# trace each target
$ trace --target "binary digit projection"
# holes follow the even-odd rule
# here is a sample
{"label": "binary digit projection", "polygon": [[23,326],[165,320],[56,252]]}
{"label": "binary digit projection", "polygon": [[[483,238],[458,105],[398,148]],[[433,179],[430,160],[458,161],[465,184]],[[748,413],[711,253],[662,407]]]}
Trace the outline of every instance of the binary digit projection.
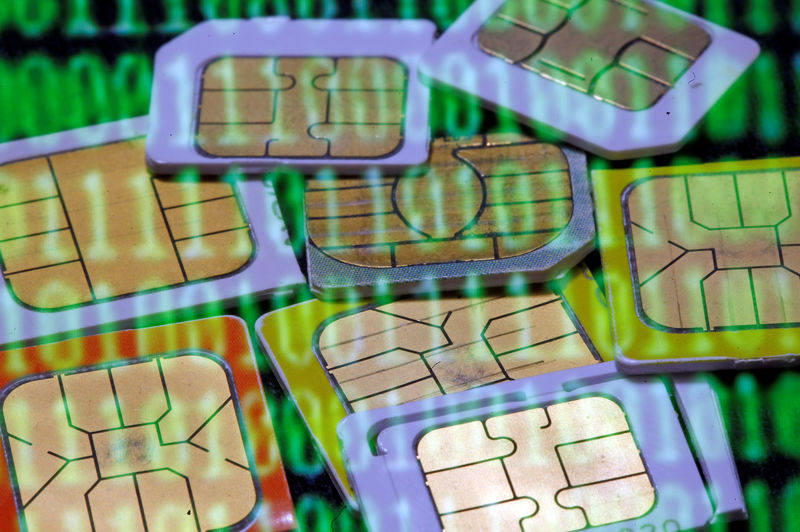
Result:
{"label": "binary digit projection", "polygon": [[800,172],[792,169],[648,178],[629,187],[624,206],[627,211],[626,227],[637,306],[652,326],[681,331],[702,331],[783,326],[797,326],[800,321],[800,304],[794,296],[800,289],[800,222],[795,212],[800,206]]}
{"label": "binary digit projection", "polygon": [[29,531],[92,530],[110,529],[141,530],[213,530],[242,524],[250,520],[259,499],[254,470],[248,460],[246,438],[234,389],[229,385],[228,370],[221,360],[194,353],[179,353],[105,367],[91,367],[40,376],[10,386],[2,405],[3,433],[22,520]]}
{"label": "binary digit projection", "polygon": [[207,154],[220,157],[259,157],[374,158],[385,157],[398,149],[403,142],[403,127],[408,77],[405,67],[392,58],[349,58],[229,57],[216,60],[207,66],[204,73],[197,132],[197,146]]}
{"label": "binary digit projection", "polygon": [[622,408],[616,402],[600,397],[590,397],[435,429],[424,435],[417,445],[417,456],[444,530],[451,531],[485,529],[570,531],[637,518],[647,513],[656,503],[655,492]]}
{"label": "binary digit projection", "polygon": [[482,28],[478,35],[479,46],[486,52],[552,80],[593,96],[623,109],[638,110],[649,108],[661,98],[709,45],[711,37],[702,28],[663,8],[636,0],[601,0],[554,2],[543,0],[508,0]]}

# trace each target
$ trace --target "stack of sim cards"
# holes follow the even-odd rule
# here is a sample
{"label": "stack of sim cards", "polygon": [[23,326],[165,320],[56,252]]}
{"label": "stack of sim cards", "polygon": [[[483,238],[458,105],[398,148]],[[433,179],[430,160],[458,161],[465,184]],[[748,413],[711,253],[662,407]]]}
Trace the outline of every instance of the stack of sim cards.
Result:
{"label": "stack of sim cards", "polygon": [[[290,529],[296,524],[280,461],[268,460],[275,447],[246,324],[232,316],[151,328],[106,332],[143,315],[285,291],[307,282],[316,298],[263,315],[254,328],[288,394],[294,398],[343,496],[361,511],[369,530],[682,530],[706,527],[748,515],[717,402],[707,379],[690,371],[796,361],[800,353],[800,305],[792,296],[800,287],[800,225],[794,234],[794,212],[800,204],[800,158],[677,167],[588,171],[586,152],[614,160],[676,151],[707,112],[758,55],[758,45],[749,38],[654,0],[478,0],[438,39],[432,22],[421,20],[294,20],[284,17],[203,22],[158,51],[150,116],[0,146],[1,345],[24,343],[74,330],[104,334],[10,351],[2,396],[2,438],[11,481],[2,486],[6,519],[25,530],[97,529],[123,522],[136,530]],[[430,134],[432,85],[448,87],[518,117],[519,127],[458,137]],[[257,175],[283,166],[304,171],[305,278],[288,243],[273,187]],[[597,245],[603,261],[603,288],[582,260]],[[531,124],[547,126],[564,142],[542,141],[529,133]],[[62,364],[82,348],[89,355]]]}

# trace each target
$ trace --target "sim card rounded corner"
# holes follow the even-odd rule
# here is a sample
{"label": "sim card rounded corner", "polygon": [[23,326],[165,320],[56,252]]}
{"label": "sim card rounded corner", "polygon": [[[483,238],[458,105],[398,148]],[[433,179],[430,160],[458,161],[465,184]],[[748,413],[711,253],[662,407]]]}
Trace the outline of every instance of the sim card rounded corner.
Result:
{"label": "sim card rounded corner", "polygon": [[436,26],[425,20],[293,20],[285,16],[242,20],[218,20],[206,22],[165,44],[156,55],[151,107],[152,124],[148,135],[148,165],[155,171],[175,171],[190,165],[208,174],[223,174],[233,165],[246,173],[259,173],[284,164],[310,171],[331,166],[342,172],[357,173],[374,165],[398,169],[423,162],[428,154],[429,89],[417,79],[417,62],[433,41]]}
{"label": "sim card rounded corner", "polygon": [[[646,35],[632,36],[625,46],[636,43],[642,48],[658,49],[677,61],[687,63],[683,70],[656,64],[654,72],[641,71],[641,62],[632,51],[627,58],[615,56],[606,69],[591,73],[576,72],[571,66],[561,65],[559,51],[546,48],[547,43],[567,41],[566,37],[555,39],[553,33],[578,31],[545,19],[531,19],[531,13],[515,17],[512,4],[521,0],[478,0],[468,8],[423,57],[419,68],[423,79],[453,87],[481,98],[488,107],[508,108],[519,116],[561,131],[569,142],[598,155],[615,160],[674,152],[684,144],[689,133],[758,56],[760,46],[752,39],[656,0],[641,0],[644,4],[662,12],[665,17],[683,21],[706,34],[708,41],[699,40],[694,54],[675,53],[666,45],[650,45]],[[551,4],[539,14],[561,10],[563,20],[575,19],[574,10],[592,6],[564,7]],[[615,9],[629,9],[647,15],[643,9],[619,2],[614,4]],[[498,28],[496,35],[487,30],[493,22]],[[492,41],[481,41],[485,29]],[[627,20],[621,13],[617,18]]]}

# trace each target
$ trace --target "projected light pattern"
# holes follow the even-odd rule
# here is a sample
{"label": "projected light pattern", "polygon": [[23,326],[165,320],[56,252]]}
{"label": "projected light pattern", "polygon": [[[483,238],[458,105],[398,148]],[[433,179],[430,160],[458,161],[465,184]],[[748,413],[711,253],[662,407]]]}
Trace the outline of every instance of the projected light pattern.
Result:
{"label": "projected light pattern", "polygon": [[234,526],[247,519],[258,497],[247,455],[235,391],[229,385],[224,362],[202,355],[187,353],[104,367],[94,367],[34,377],[5,389],[2,410],[4,442],[11,451],[10,462],[23,519],[28,531],[95,530],[122,527],[126,530],[211,530]]}
{"label": "projected light pattern", "polygon": [[197,132],[197,147],[207,154],[220,157],[305,157],[340,158],[381,158],[397,150],[402,143],[405,106],[408,79],[405,67],[395,60],[387,58],[365,58],[230,57],[212,61],[204,71]]}
{"label": "projected light pattern", "polygon": [[425,434],[417,444],[417,455],[443,527],[446,531],[487,530],[529,530],[533,528],[564,532],[629,520],[646,514],[656,503],[656,494],[622,408],[613,401],[602,397],[590,397],[435,429]]}

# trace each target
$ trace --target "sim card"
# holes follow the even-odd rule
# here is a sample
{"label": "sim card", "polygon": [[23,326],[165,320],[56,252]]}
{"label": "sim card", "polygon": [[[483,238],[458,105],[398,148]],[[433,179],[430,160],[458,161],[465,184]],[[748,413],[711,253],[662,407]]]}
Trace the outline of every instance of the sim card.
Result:
{"label": "sim card", "polygon": [[433,42],[435,25],[424,20],[290,20],[287,16],[242,20],[218,20],[202,23],[165,45],[157,52],[147,148],[148,163],[153,170],[173,173],[190,164],[206,173],[225,173],[232,165],[248,172],[260,172],[281,164],[304,168],[334,167],[342,171],[357,171],[372,165],[399,167],[421,163],[428,157],[428,131],[429,90],[417,79],[417,62]]}
{"label": "sim card", "polygon": [[0,515],[3,530],[45,531],[102,530],[286,530],[295,528],[296,519],[246,324],[240,318],[224,316],[157,327],[116,332],[0,353],[0,418],[5,468],[0,471]]}
{"label": "sim card", "polygon": [[424,56],[419,68],[423,76],[482,98],[488,105],[509,109],[518,115],[553,128],[578,147],[610,159],[622,159],[676,151],[700,119],[757,57],[760,48],[754,40],[662,3],[650,0],[479,0],[473,3]]}
{"label": "sim card", "polygon": [[527,281],[538,282],[556,277],[578,263],[591,249],[595,237],[591,195],[587,177],[585,153],[514,134],[492,134],[460,138],[437,138],[433,143],[429,163],[395,176],[370,175],[357,179],[314,179],[306,181],[305,204],[309,280],[312,290],[322,295],[338,295],[353,290],[364,293],[389,289],[394,293],[430,288],[432,282],[440,289],[461,288],[467,279],[480,276],[482,285],[501,285],[520,271]]}
{"label": "sim card", "polygon": [[147,118],[139,118],[0,145],[0,268],[5,282],[0,287],[0,345],[77,329],[84,329],[184,307],[284,289],[305,282],[288,241],[271,182],[176,181],[151,177],[145,165],[144,140]]}
{"label": "sim card", "polygon": [[795,296],[800,290],[800,220],[795,213],[800,211],[800,158],[790,158],[658,168],[598,171],[594,175],[600,233],[601,254],[614,325],[617,361],[628,372],[659,372],[669,368],[699,369],[797,363],[800,355],[800,304]]}
{"label": "sim card", "polygon": [[611,360],[610,325],[600,289],[586,268],[578,268],[547,288],[542,285],[528,295],[435,299],[402,299],[391,303],[365,305],[311,301],[266,314],[255,326],[285,391],[293,398],[323,454],[325,462],[343,496],[352,500],[336,435],[336,424],[349,413],[399,404],[524,377]]}
{"label": "sim card", "polygon": [[339,424],[347,468],[369,530],[490,530],[687,530],[746,516],[743,497],[716,397],[707,381],[700,379],[625,378],[617,373],[612,362],[489,386],[403,405],[353,414]]}

